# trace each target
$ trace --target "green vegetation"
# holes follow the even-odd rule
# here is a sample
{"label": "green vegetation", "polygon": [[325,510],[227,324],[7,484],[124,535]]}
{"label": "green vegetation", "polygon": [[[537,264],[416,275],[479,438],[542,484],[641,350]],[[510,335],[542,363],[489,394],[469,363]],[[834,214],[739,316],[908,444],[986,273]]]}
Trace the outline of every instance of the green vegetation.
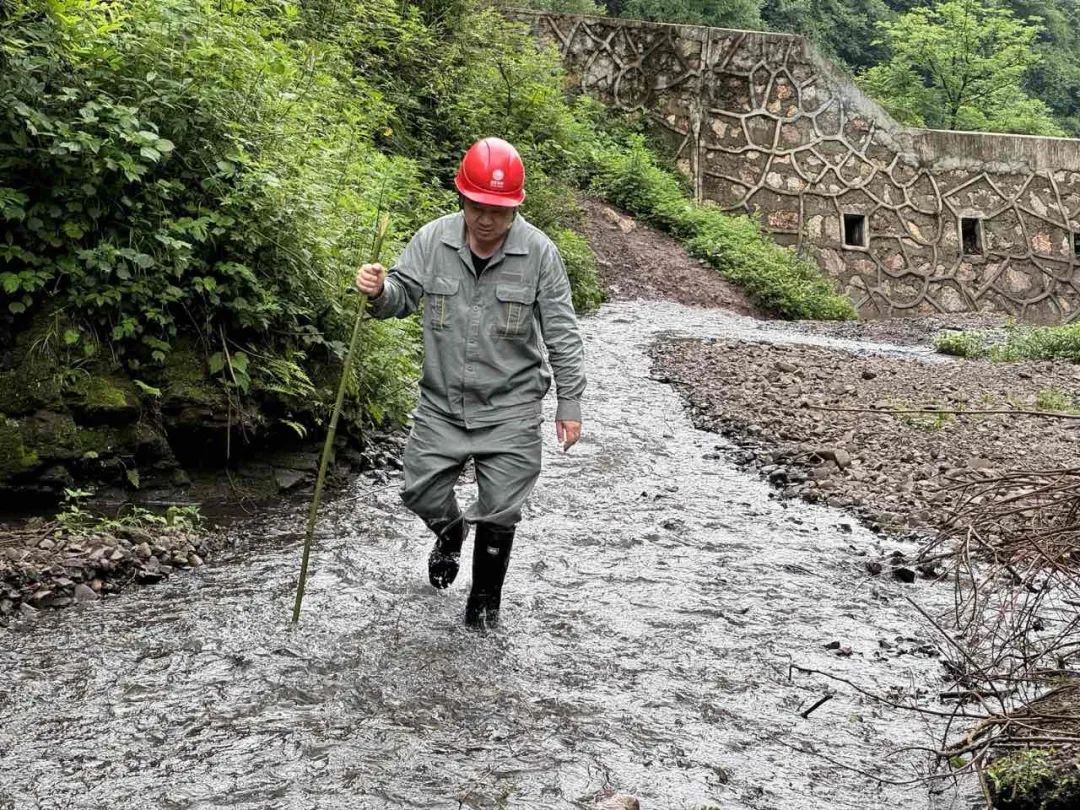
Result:
{"label": "green vegetation", "polygon": [[661,168],[639,138],[631,138],[625,147],[600,149],[596,153],[597,170],[593,186],[601,195],[647,221],[686,241],[690,253],[710,262],[723,276],[746,290],[756,304],[783,317],[834,320],[856,318],[856,313],[850,300],[836,292],[817,266],[762,236],[759,223],[750,217],[725,215],[713,206],[697,204],[689,199],[675,174]]}
{"label": "green vegetation", "polygon": [[1061,136],[1066,133],[1053,119],[1045,102],[1028,95],[1023,86],[1024,79],[1041,59],[1034,46],[1041,27],[1016,19],[1010,9],[982,0],[944,0],[930,8],[916,7],[894,21],[879,24],[891,55],[889,61],[867,70],[859,81],[902,123],[940,129],[992,131]]}
{"label": "green vegetation", "polygon": [[1055,756],[1054,752],[1044,748],[1025,749],[1000,758],[990,765],[986,772],[993,793],[994,807],[1000,810],[1066,810],[1080,805],[1080,762],[1062,762],[1060,756]]}
{"label": "green vegetation", "polygon": [[[939,431],[954,420],[954,414],[944,412],[948,405],[924,404],[899,403],[893,409],[900,412],[897,418],[902,422],[917,430],[931,433]],[[941,407],[943,412],[935,414],[903,413],[902,411],[912,409],[932,409]]]}
{"label": "green vegetation", "polygon": [[560,13],[590,15],[602,15],[607,11],[603,3],[592,0],[521,0],[517,2],[513,0],[505,0],[500,4],[513,8],[521,8],[555,12]]}
{"label": "green vegetation", "polygon": [[204,519],[196,505],[170,506],[163,512],[159,513],[140,507],[129,507],[116,516],[104,516],[88,508],[84,503],[93,494],[90,490],[66,489],[63,505],[55,516],[55,521],[62,532],[70,537],[92,535],[98,533],[110,534],[125,528],[161,529],[169,528],[187,532],[196,532],[204,526]]}
{"label": "green vegetation", "polygon": [[682,23],[720,26],[738,29],[760,29],[762,25],[760,0],[622,0],[619,13],[623,17],[662,21],[678,21]]}
{"label": "green vegetation", "polygon": [[[591,254],[571,229],[575,213],[565,199],[580,168],[571,155],[588,137],[563,98],[556,55],[539,51],[528,33],[471,4],[369,0],[348,3],[239,0],[225,7],[202,0],[136,0],[107,4],[87,0],[17,1],[0,9],[0,335],[7,341],[39,322],[58,322],[13,362],[28,367],[48,356],[65,395],[104,394],[96,377],[113,369],[136,380],[136,398],[157,399],[179,377],[187,390],[205,392],[208,381],[226,395],[235,414],[268,409],[298,432],[325,423],[356,300],[345,293],[369,241],[379,201],[391,211],[396,246],[423,222],[455,207],[448,183],[464,146],[481,135],[498,134],[517,143],[530,167],[527,216],[551,230],[566,254],[577,303],[585,310],[600,302]],[[368,322],[362,335],[363,356],[350,386],[351,422],[401,420],[412,406],[420,337],[415,323]],[[111,406],[123,406],[126,396],[113,386]]]}
{"label": "green vegetation", "polygon": [[[45,410],[75,421],[62,453],[99,452],[79,445],[86,425],[123,424],[161,411],[226,415],[237,439],[257,443],[269,434],[314,436],[326,427],[357,300],[346,293],[369,246],[378,207],[390,212],[389,254],[421,224],[457,207],[451,181],[463,149],[476,138],[496,134],[516,144],[528,166],[526,217],[550,234],[563,252],[579,312],[600,304],[594,256],[575,228],[581,214],[573,202],[575,190],[589,186],[687,240],[693,251],[750,291],[759,304],[786,317],[849,317],[852,310],[811,265],[765,239],[754,221],[695,205],[640,141],[610,134],[610,116],[592,101],[566,99],[558,55],[484,4],[463,0],[235,0],[226,6],[207,0],[12,0],[0,8],[0,341],[14,349],[0,358],[0,413],[12,453],[0,481],[54,457],[38,442],[44,432],[8,429],[27,414]],[[364,323],[359,360],[350,378],[342,431],[357,434],[365,424],[402,421],[413,405],[421,344],[418,320]],[[592,4],[569,0],[545,5],[586,12]]]}
{"label": "green vegetation", "polygon": [[1074,413],[1078,412],[1076,399],[1068,393],[1054,388],[1040,390],[1036,396],[1035,405],[1036,409],[1043,411],[1049,411],[1061,413]]}
{"label": "green vegetation", "polygon": [[596,308],[601,303],[603,295],[599,285],[596,267],[596,260],[585,238],[569,228],[560,228],[549,232],[558,245],[569,275],[573,292],[573,303],[576,311],[588,311]]}
{"label": "green vegetation", "polygon": [[934,344],[937,351],[947,354],[973,359],[987,359],[999,362],[1011,362],[1023,360],[1043,360],[1064,359],[1080,363],[1080,324],[1070,324],[1065,326],[1046,327],[1008,326],[1003,331],[992,331],[976,330],[940,333],[935,339]]}

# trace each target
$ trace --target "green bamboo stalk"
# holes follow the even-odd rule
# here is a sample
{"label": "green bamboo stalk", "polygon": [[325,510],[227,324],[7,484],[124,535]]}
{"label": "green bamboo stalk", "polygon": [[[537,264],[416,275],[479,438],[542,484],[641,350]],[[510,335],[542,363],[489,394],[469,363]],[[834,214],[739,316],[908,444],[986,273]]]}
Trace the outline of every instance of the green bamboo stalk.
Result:
{"label": "green bamboo stalk", "polygon": [[[317,516],[326,474],[347,385],[353,366],[362,322],[367,310],[367,296],[361,295],[357,314],[337,393],[333,411],[320,461],[313,498],[307,520],[304,549],[292,616],[293,625],[298,622],[304,593],[310,556]],[[370,260],[373,263],[378,262],[389,225],[388,215],[380,213],[378,219]]]}

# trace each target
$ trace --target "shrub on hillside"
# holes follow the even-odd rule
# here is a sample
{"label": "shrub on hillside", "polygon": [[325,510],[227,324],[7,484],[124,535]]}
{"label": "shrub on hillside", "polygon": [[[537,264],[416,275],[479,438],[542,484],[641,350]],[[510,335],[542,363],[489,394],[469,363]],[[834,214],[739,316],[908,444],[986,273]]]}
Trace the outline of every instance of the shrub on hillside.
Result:
{"label": "shrub on hillside", "polygon": [[938,352],[974,359],[984,358],[999,362],[1012,362],[1024,360],[1046,360],[1063,359],[1080,363],[1080,322],[1061,326],[1037,327],[1011,325],[1003,331],[973,330],[941,333],[935,338],[934,345]]}
{"label": "shrub on hillside", "polygon": [[[0,15],[0,304],[0,335],[24,331],[47,307],[63,310],[66,327],[52,335],[59,355],[114,360],[152,388],[165,378],[171,352],[182,337],[202,354],[203,373],[226,389],[238,412],[273,411],[289,424],[318,423],[329,411],[335,375],[355,314],[355,299],[344,295],[358,263],[366,259],[378,206],[391,211],[393,230],[384,260],[421,223],[454,208],[449,182],[463,148],[480,135],[499,134],[519,144],[530,166],[529,216],[561,235],[579,306],[596,306],[596,281],[586,246],[561,232],[574,218],[564,194],[578,167],[569,157],[585,135],[562,95],[557,59],[524,31],[469,3],[312,0],[303,4],[245,0],[224,8],[197,0],[127,0],[122,3],[64,0],[50,5],[14,0]],[[418,348],[415,325],[373,322],[365,327],[363,355],[351,387],[352,417],[403,419],[411,406]]]}

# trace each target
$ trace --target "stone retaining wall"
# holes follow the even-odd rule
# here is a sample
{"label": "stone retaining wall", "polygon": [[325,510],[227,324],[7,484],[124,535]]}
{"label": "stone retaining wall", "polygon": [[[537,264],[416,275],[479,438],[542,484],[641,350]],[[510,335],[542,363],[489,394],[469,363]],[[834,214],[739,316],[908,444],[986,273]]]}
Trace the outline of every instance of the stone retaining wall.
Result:
{"label": "stone retaining wall", "polygon": [[664,136],[699,197],[733,211],[757,211],[777,241],[808,251],[853,299],[865,317],[980,311],[1004,312],[1030,322],[1052,323],[1080,319],[1080,140],[916,130],[898,124],[800,36],[598,18],[514,12],[559,48],[569,73],[582,90],[620,111],[643,113]]}

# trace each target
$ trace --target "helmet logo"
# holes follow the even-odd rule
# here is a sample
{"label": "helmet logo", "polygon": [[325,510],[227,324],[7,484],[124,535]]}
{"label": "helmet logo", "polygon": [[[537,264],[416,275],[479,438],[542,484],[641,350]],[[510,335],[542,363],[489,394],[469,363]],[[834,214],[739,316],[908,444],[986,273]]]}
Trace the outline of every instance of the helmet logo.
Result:
{"label": "helmet logo", "polygon": [[504,184],[504,179],[505,175],[502,169],[496,169],[492,172],[490,184],[492,188],[499,189],[503,188]]}

